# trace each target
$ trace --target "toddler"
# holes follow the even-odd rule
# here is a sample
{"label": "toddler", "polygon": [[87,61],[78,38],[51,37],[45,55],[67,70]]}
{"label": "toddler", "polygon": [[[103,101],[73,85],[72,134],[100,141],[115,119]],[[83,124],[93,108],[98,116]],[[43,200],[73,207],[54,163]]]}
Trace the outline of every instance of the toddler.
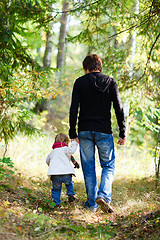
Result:
{"label": "toddler", "polygon": [[71,202],[75,200],[74,183],[72,180],[72,175],[76,176],[75,175],[75,171],[71,163],[71,160],[76,168],[79,168],[79,165],[73,157],[72,154],[74,154],[77,148],[78,144],[76,141],[72,141],[70,147],[68,147],[69,139],[65,134],[59,133],[55,138],[55,142],[52,147],[53,149],[49,155],[47,156],[46,163],[47,163],[49,167],[48,172],[48,176],[50,176],[52,183],[53,187],[52,188],[51,193],[53,200],[53,202],[57,205],[54,207],[59,207],[59,206],[61,202],[60,200],[61,194],[62,183],[65,183],[67,190],[68,200]]}

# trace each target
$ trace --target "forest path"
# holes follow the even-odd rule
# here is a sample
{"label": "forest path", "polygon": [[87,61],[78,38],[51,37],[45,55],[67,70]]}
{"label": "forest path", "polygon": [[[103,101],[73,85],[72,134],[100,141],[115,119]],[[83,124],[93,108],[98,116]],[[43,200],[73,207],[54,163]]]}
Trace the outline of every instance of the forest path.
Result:
{"label": "forest path", "polygon": [[113,194],[112,205],[114,208],[114,213],[110,214],[104,214],[100,209],[95,213],[89,211],[84,208],[84,204],[86,196],[83,182],[75,182],[76,201],[72,203],[69,203],[65,194],[65,187],[62,188],[61,207],[55,211],[52,207],[52,200],[50,196],[50,191],[51,185],[50,181],[44,181],[40,179],[34,180],[31,178],[26,179],[17,174],[3,178],[1,182],[0,193],[1,198],[0,203],[0,220],[1,224],[0,231],[0,239],[7,239],[11,240],[24,239],[94,239],[151,239],[158,240],[160,237],[160,219],[159,188],[155,189],[155,182],[153,178],[148,178],[133,180],[127,179],[115,180],[113,186]]}

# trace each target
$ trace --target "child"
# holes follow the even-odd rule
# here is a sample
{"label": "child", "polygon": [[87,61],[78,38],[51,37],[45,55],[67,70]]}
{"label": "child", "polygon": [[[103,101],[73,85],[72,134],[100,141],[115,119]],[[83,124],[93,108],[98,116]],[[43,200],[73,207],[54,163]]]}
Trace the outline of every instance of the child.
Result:
{"label": "child", "polygon": [[72,175],[76,176],[75,175],[75,172],[73,167],[71,164],[71,159],[76,168],[79,168],[79,165],[75,160],[72,155],[76,151],[78,144],[76,141],[72,141],[70,147],[68,147],[69,139],[65,134],[59,133],[55,138],[55,142],[52,147],[53,149],[49,155],[47,156],[46,163],[47,163],[49,167],[48,172],[48,176],[52,177],[51,178],[52,183],[53,187],[51,191],[51,196],[52,194],[53,202],[57,205],[54,207],[59,207],[59,206],[61,202],[60,200],[61,194],[62,183],[65,183],[67,190],[68,200],[71,202],[75,200],[74,183],[72,180]]}

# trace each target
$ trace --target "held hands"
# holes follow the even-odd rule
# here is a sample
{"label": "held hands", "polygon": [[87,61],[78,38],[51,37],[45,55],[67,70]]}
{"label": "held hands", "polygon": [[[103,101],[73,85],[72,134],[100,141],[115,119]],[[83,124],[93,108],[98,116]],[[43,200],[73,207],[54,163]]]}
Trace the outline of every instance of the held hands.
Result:
{"label": "held hands", "polygon": [[79,140],[78,137],[70,140],[72,141],[70,142],[75,141],[79,144]]}
{"label": "held hands", "polygon": [[123,138],[119,137],[117,144],[122,145],[124,145],[126,140],[127,139]]}
{"label": "held hands", "polygon": [[[75,168],[79,169],[80,167],[80,166],[77,161],[74,165],[74,169]],[[79,144],[79,142],[78,137],[70,140],[72,141],[70,142],[75,141]]]}

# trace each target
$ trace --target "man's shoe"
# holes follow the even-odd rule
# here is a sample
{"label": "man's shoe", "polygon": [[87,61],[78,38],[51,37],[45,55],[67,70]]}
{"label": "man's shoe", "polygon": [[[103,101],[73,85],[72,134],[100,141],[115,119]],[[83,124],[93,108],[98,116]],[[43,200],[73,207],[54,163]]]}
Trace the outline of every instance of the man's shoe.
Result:
{"label": "man's shoe", "polygon": [[69,195],[68,198],[69,202],[71,202],[75,201],[75,197],[73,195]]}
{"label": "man's shoe", "polygon": [[92,212],[96,212],[98,208],[89,207],[85,206],[86,209]]}
{"label": "man's shoe", "polygon": [[102,210],[107,213],[107,212],[111,213],[114,212],[113,208],[111,207],[109,203],[107,203],[107,202],[104,198],[100,197],[99,196],[96,200],[96,203],[101,206]]}

